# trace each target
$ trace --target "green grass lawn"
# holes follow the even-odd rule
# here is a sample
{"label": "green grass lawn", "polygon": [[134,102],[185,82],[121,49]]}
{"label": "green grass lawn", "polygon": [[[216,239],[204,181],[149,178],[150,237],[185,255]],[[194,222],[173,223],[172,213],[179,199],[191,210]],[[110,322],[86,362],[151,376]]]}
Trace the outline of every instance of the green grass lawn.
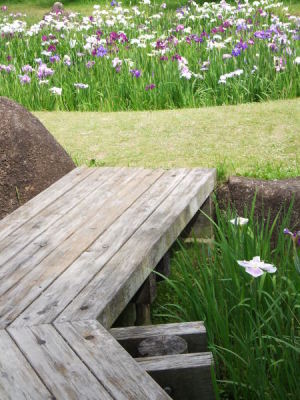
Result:
{"label": "green grass lawn", "polygon": [[64,147],[78,164],[116,166],[173,167],[194,167],[199,166],[218,167],[220,178],[233,173],[269,179],[300,175],[300,99],[291,100],[206,108],[148,112],[85,113],[77,112],[36,112],[35,114]]}

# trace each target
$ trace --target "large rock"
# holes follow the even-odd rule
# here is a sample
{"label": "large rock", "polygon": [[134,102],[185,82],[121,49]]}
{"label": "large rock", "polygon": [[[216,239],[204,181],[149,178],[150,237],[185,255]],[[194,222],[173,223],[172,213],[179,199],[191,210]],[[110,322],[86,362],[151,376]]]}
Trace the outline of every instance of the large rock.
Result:
{"label": "large rock", "polygon": [[291,217],[291,229],[300,230],[300,177],[292,179],[278,180],[267,181],[242,177],[236,177],[234,176],[229,178],[229,181],[218,189],[217,193],[218,201],[224,209],[229,203],[236,208],[239,215],[243,217],[245,206],[250,210],[256,192],[255,217],[267,216],[269,211],[272,223],[280,210],[287,209],[294,198],[294,204]]}
{"label": "large rock", "polygon": [[0,219],[36,195],[73,169],[75,165],[64,149],[58,144],[42,123],[23,107],[11,100],[4,97],[0,97]]}

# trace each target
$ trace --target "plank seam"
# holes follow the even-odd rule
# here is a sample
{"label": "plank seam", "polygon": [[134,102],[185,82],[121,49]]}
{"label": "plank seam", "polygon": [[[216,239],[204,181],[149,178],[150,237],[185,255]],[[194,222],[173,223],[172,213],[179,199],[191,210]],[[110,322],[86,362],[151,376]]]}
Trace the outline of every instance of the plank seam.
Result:
{"label": "plank seam", "polygon": [[[47,286],[40,292],[38,296],[23,309],[7,326],[8,327],[20,316],[21,316],[23,312],[35,302],[52,284],[74,263],[86,250],[86,248],[81,254],[77,256],[75,260],[63,271]],[[133,203],[129,204],[128,206],[120,216],[113,220],[111,224],[109,226],[115,222],[118,218],[122,216],[124,212],[125,212],[151,187],[163,174],[163,173],[148,187],[135,199]],[[91,247],[94,242],[103,234],[104,234],[109,227],[107,227],[94,241],[89,244],[88,248]],[[17,285],[13,285],[12,288],[16,286]],[[74,234],[72,233],[71,237]],[[20,278],[23,279],[24,277]],[[17,281],[20,282],[20,281],[21,280]],[[36,325],[41,325],[39,324],[38,324]]]}
{"label": "plank seam", "polygon": [[[97,271],[87,283],[76,295],[59,313],[51,322],[52,323],[53,323],[62,315],[65,310],[85,289],[92,281],[95,277],[97,275],[100,273],[115,255],[118,251],[124,247],[131,238],[140,228],[151,216],[160,206],[170,195],[177,187],[183,179],[185,179],[188,175],[188,174],[184,176],[183,176],[178,183],[166,196],[153,210],[141,223],[133,232],[131,235],[117,250],[106,262],[99,271]],[[70,322],[74,320],[71,320],[67,322]],[[156,181],[152,184],[154,185]],[[99,239],[100,235],[97,239]]]}
{"label": "plank seam", "polygon": [[[51,324],[64,341],[67,345],[73,352],[82,363],[97,380],[103,387],[113,399],[117,400],[109,389],[103,383],[86,363],[80,356],[76,350],[74,348],[65,338],[59,331],[54,323],[51,323]],[[66,322],[68,323],[72,325],[71,322]],[[94,322],[94,320],[91,321]]]}
{"label": "plank seam", "polygon": [[[65,192],[64,192],[58,197],[48,204],[43,208],[33,215],[28,219],[22,223],[23,224],[17,226],[16,229],[15,229],[7,235],[2,238],[0,242],[5,239],[12,234],[17,230],[30,221],[43,211],[46,209],[55,202],[79,184],[81,183],[91,175],[95,173],[96,169],[97,168],[91,168],[91,172],[86,176],[82,179],[76,183]],[[10,214],[6,217],[8,218],[13,214]],[[18,208],[17,208],[16,211],[20,209]],[[84,169],[81,170],[84,171]],[[45,189],[46,190],[49,188]]]}
{"label": "plank seam", "polygon": [[22,349],[18,344],[10,333],[8,329],[4,328],[6,329],[0,329],[6,331],[19,350],[34,372],[38,377],[41,382],[45,387],[48,391],[51,396],[52,396],[53,400],[57,399],[56,398],[53,393],[50,389],[46,383],[40,375],[33,366]]}
{"label": "plank seam", "polygon": [[[84,197],[82,200],[77,203],[72,208],[68,210],[68,212],[60,217],[45,229],[44,231],[40,232],[38,236],[32,239],[33,240],[25,245],[20,251],[20,252],[26,248],[28,246],[34,242],[39,235],[44,233],[67,214],[75,209],[80,206],[80,205],[85,199]],[[65,237],[65,239],[61,242],[41,259],[29,272],[30,273],[42,263],[44,259],[50,256],[57,248],[58,247],[72,236],[75,232],[75,230],[73,230],[69,235]],[[25,274],[15,281],[14,284],[2,293],[2,296],[15,287],[26,275],[27,274]],[[116,175],[112,175],[114,176],[109,177],[107,182],[107,180],[98,186],[93,191],[89,193],[88,197],[94,193],[97,190],[106,182],[106,183]],[[2,279],[9,277],[16,272],[21,264],[21,262],[16,269],[9,274],[6,275],[1,278],[0,279],[0,283]],[[31,253],[30,257],[34,256],[35,254],[39,252],[40,249],[37,247],[36,251],[32,253]],[[17,255],[15,254],[10,257],[4,264],[9,261]],[[24,261],[27,262],[29,258],[28,258]]]}

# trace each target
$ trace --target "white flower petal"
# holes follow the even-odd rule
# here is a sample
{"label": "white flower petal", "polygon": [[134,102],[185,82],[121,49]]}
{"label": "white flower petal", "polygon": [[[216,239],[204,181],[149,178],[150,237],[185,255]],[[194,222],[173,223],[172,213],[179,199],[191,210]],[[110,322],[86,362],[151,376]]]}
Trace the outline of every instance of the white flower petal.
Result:
{"label": "white flower petal", "polygon": [[272,264],[260,263],[262,264],[258,267],[261,269],[269,273],[275,273],[277,270],[277,268],[273,265]]}
{"label": "white flower petal", "polygon": [[241,260],[237,261],[237,263],[241,266],[245,268],[250,267],[251,267],[251,262],[249,261],[239,261]]}
{"label": "white flower petal", "polygon": [[261,276],[264,273],[260,268],[256,267],[247,267],[246,270],[247,273],[256,278],[257,277]]}

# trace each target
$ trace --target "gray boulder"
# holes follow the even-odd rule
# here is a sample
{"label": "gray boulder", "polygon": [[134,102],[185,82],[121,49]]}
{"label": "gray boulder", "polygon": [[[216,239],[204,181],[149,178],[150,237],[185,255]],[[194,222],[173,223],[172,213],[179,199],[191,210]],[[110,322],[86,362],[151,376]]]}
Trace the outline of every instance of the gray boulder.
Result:
{"label": "gray boulder", "polygon": [[48,187],[53,183],[72,170],[75,166],[72,160],[63,148],[58,144],[54,138],[42,124],[39,120],[23,107],[10,99],[4,97],[0,97],[0,209],[0,219]]}

